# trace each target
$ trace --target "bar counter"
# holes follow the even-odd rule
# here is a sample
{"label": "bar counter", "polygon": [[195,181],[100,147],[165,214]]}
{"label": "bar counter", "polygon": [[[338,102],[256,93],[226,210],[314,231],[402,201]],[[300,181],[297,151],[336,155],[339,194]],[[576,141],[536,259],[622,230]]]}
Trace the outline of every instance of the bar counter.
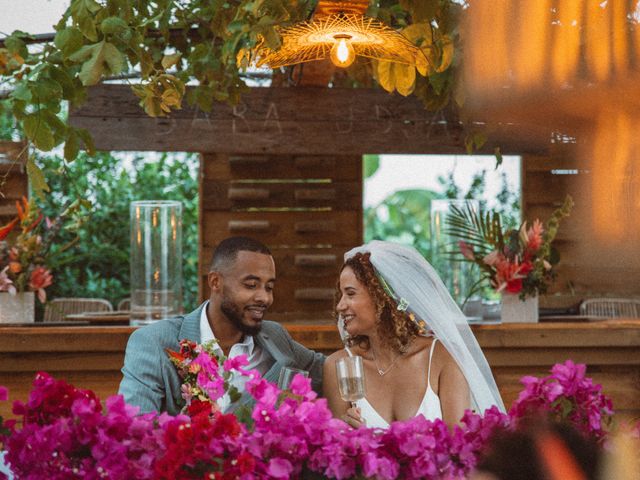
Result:
{"label": "bar counter", "polygon": [[[577,363],[586,363],[588,375],[603,386],[604,392],[612,397],[617,412],[636,417],[640,416],[640,319],[615,319],[596,322],[474,325],[472,328],[490,364],[506,405],[510,405],[521,389],[519,379],[525,375],[545,376],[553,364],[571,359]],[[0,384],[10,388],[10,400],[26,400],[35,372],[46,371],[58,378],[63,378],[78,387],[92,389],[103,399],[117,392],[127,340],[134,328],[127,326],[45,326],[34,324],[30,326],[0,326]],[[330,353],[342,347],[334,325],[284,324],[295,340],[314,350]],[[0,416],[10,416],[10,402],[2,402],[0,406]]]}

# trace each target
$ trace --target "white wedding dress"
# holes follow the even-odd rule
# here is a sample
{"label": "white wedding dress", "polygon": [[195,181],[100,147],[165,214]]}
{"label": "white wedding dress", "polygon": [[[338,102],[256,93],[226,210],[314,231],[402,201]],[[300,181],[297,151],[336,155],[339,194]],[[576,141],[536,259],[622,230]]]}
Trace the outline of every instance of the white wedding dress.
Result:
{"label": "white wedding dress", "polygon": [[[496,406],[500,411],[505,412],[505,408],[490,368],[484,355],[468,324],[466,317],[455,303],[436,271],[414,248],[389,242],[375,241],[353,249],[345,253],[345,261],[358,253],[369,253],[371,262],[378,276],[384,280],[391,296],[396,302],[399,309],[413,314],[414,321],[422,328],[422,322],[427,326],[424,335],[432,335],[439,340],[460,368],[468,384],[471,398],[471,408],[482,415],[486,409]],[[428,418],[436,418],[441,403],[429,385],[418,413],[423,413]],[[362,402],[371,426],[380,424],[379,414],[366,402]],[[347,338],[340,315],[338,325],[343,341]]]}
{"label": "white wedding dress", "polygon": [[[427,377],[427,388],[421,403],[414,416],[415,417],[422,415],[428,420],[442,419],[442,413],[440,401],[430,384],[430,371],[432,356],[437,339],[434,339],[430,348],[429,361]],[[389,424],[375,409],[365,397],[355,402],[357,407],[360,408],[361,416],[367,427],[372,428],[386,429],[389,428]],[[350,356],[352,356],[351,352],[347,350]]]}

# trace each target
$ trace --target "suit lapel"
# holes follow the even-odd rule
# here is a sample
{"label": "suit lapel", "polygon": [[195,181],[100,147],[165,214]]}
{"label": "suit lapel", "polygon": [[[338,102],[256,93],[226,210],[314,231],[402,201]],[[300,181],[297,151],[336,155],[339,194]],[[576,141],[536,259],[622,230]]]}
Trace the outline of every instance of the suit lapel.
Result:
{"label": "suit lapel", "polygon": [[268,352],[276,362],[286,363],[287,357],[282,351],[275,343],[270,336],[270,335],[262,330],[258,334],[254,336],[254,340],[257,344]]}
{"label": "suit lapel", "polygon": [[198,343],[201,341],[200,324],[200,320],[202,309],[209,303],[205,302],[195,310],[185,316],[179,333],[178,341],[185,339]]}
{"label": "suit lapel", "polygon": [[273,383],[277,383],[280,371],[282,368],[290,363],[290,359],[285,354],[273,341],[267,333],[263,330],[254,337],[256,344],[260,346],[268,352],[275,361],[271,367],[263,376],[264,379]]}

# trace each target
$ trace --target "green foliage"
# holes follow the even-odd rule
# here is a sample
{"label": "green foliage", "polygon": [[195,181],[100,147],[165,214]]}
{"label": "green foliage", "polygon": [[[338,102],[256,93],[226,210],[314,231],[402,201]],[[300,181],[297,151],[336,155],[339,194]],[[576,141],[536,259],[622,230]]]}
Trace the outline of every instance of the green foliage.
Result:
{"label": "green foliage", "polygon": [[428,259],[432,258],[431,234],[431,221],[430,206],[432,200],[442,197],[438,194],[428,190],[415,189],[397,191],[390,195],[375,207],[367,207],[364,211],[365,242],[376,239],[394,241],[414,246],[418,251]]}
{"label": "green foliage", "polygon": [[500,217],[496,212],[484,212],[481,210],[478,212],[469,207],[462,209],[452,205],[450,214],[447,219],[446,233],[462,240],[473,249],[477,257],[484,257],[494,249],[503,250],[505,246],[505,239],[503,236],[503,230]]}
{"label": "green foliage", "polygon": [[141,154],[131,160],[131,167],[125,167],[124,162],[107,153],[99,153],[93,158],[82,152],[77,161],[69,164],[58,156],[41,157],[37,160],[43,165],[51,191],[43,205],[44,214],[52,217],[58,214],[64,204],[75,198],[82,198],[92,202],[92,213],[89,221],[76,233],[62,232],[58,245],[63,245],[77,234],[79,238],[73,248],[63,252],[56,252],[56,245],[51,249],[55,259],[53,266],[54,284],[48,291],[50,298],[61,297],[100,297],[109,299],[115,306],[121,300],[129,296],[129,251],[130,247],[129,208],[130,202],[136,200],[180,200],[183,205],[184,306],[186,310],[193,308],[197,301],[198,270],[198,187],[196,175],[198,156],[182,154],[163,154],[156,160],[145,160]]}
{"label": "green foliage", "polygon": [[380,163],[379,155],[363,155],[363,179],[367,179],[374,175],[379,169]]}
{"label": "green foliage", "polygon": [[552,265],[559,261],[559,255],[557,251],[552,248],[552,243],[557,234],[561,219],[569,216],[574,204],[573,198],[569,195],[567,195],[561,207],[555,210],[545,225],[545,231],[543,235],[543,243],[541,247],[541,255],[550,257]]}
{"label": "green foliage", "polygon": [[[485,208],[486,170],[481,170],[474,174],[469,189],[465,191],[455,181],[454,175],[455,167],[447,175],[437,178],[443,193],[426,190],[400,190],[390,195],[376,206],[364,208],[365,241],[376,239],[396,241],[414,246],[439,272],[445,281],[449,281],[448,274],[453,266],[444,253],[434,251],[431,235],[431,201],[437,199],[473,199],[478,200],[481,208]],[[508,228],[516,228],[520,222],[520,205],[519,194],[510,190],[506,174],[502,171],[501,180],[501,188],[496,198],[496,204],[493,210],[501,217],[502,225]],[[475,268],[461,267],[460,275],[476,278]],[[490,287],[486,286],[482,290],[482,296],[488,298],[496,296]],[[373,159],[364,156],[365,173],[372,168]],[[448,244],[439,246],[449,252],[453,247]],[[473,283],[472,278],[464,279]],[[375,158],[376,163],[380,160]]]}
{"label": "green foliage", "polygon": [[[279,48],[281,41],[278,29],[308,18],[318,0],[194,0],[187,2],[140,0],[133,2],[121,0],[71,0],[69,7],[55,26],[55,40],[40,49],[27,49],[28,33],[17,31],[5,39],[0,51],[0,86],[12,92],[3,102],[22,126],[27,138],[40,150],[49,151],[64,143],[64,155],[67,160],[74,160],[83,144],[91,152],[90,137],[58,117],[64,101],[77,108],[87,98],[87,87],[111,76],[133,71],[140,72],[141,82],[132,86],[147,115],[162,116],[181,107],[187,82],[194,84],[186,100],[206,112],[211,110],[213,100],[235,104],[247,89],[241,75],[260,47]],[[396,89],[405,95],[413,92],[431,109],[441,108],[450,101],[457,80],[459,34],[458,19],[465,6],[454,0],[382,0],[373,3],[366,12],[401,31],[424,52],[426,60],[415,67],[361,61],[355,69],[378,81],[389,90]],[[363,84],[363,74],[350,74],[352,86]]]}

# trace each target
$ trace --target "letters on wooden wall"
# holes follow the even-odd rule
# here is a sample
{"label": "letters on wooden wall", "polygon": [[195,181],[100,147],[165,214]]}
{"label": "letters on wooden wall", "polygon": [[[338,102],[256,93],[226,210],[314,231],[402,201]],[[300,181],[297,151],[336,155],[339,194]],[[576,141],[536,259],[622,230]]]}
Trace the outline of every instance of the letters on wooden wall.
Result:
{"label": "letters on wooden wall", "polygon": [[[428,112],[414,99],[391,95],[379,90],[305,87],[289,88],[253,88],[236,107],[215,103],[209,113],[187,106],[166,118],[151,119],[143,111],[127,85],[103,85],[91,89],[88,103],[70,114],[72,124],[90,129],[98,149],[215,152],[203,154],[201,184],[201,273],[206,275],[212,247],[224,236],[242,234],[257,237],[274,249],[279,277],[274,312],[284,318],[284,312],[325,318],[332,304],[331,295],[343,251],[362,242],[362,192],[361,155],[365,153],[463,154],[465,133],[453,115]],[[498,145],[503,154],[523,154],[523,218],[546,220],[568,192],[577,202],[571,217],[563,221],[556,244],[561,256],[558,279],[552,291],[563,295],[540,300],[543,306],[566,306],[593,295],[639,296],[640,292],[640,235],[632,216],[616,244],[594,236],[596,226],[593,213],[593,165],[572,153],[549,152],[552,126],[523,128],[509,122],[481,127],[491,138],[481,151],[491,154]],[[639,169],[621,174],[622,192],[632,192],[625,198],[611,197],[612,209],[638,212]],[[606,169],[606,157],[597,165]],[[201,278],[201,296],[207,295]],[[622,228],[618,217],[616,231]],[[556,145],[565,140],[556,138]]]}

